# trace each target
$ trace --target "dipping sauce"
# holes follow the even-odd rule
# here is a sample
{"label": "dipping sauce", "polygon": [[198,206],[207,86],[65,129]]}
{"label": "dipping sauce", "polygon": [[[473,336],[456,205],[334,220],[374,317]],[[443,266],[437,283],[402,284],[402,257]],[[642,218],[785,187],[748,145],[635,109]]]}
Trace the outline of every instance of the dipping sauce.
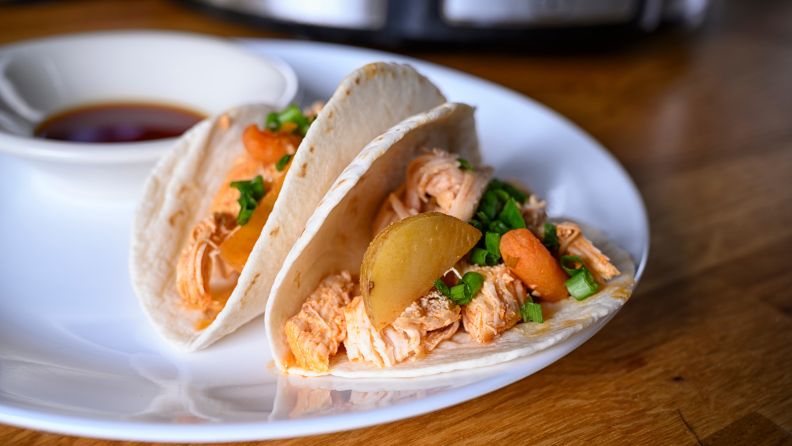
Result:
{"label": "dipping sauce", "polygon": [[89,106],[68,110],[57,114],[47,119],[36,128],[33,136],[48,139],[77,142],[88,142],[105,143],[145,141],[179,136],[206,116],[190,110],[166,105],[152,104],[127,104],[121,103]]}

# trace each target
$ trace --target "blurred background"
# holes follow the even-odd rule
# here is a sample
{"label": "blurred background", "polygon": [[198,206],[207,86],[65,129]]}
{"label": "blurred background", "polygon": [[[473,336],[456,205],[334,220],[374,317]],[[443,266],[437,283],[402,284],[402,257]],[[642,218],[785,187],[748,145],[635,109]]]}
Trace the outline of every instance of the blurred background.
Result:
{"label": "blurred background", "polygon": [[708,0],[603,0],[599,1],[561,0],[398,0],[183,0],[182,2],[214,16],[236,20],[266,29],[281,31],[308,38],[395,48],[434,46],[499,46],[519,48],[529,45],[535,47],[618,38],[630,38],[632,33],[651,33],[664,23],[682,24],[691,28],[701,24],[707,12]]}
{"label": "blurred background", "polygon": [[[416,48],[477,47],[545,50],[562,46],[585,47],[594,44],[613,44],[654,32],[663,25],[679,25],[691,30],[700,26],[705,19],[711,6],[709,0],[487,0],[322,0],[172,0],[177,3],[217,19],[267,31],[283,33],[296,37],[395,49]],[[0,0],[0,4],[25,5],[53,3],[72,4],[86,3],[86,0]],[[127,3],[128,8],[141,11],[142,4],[152,5],[158,3],[146,0],[135,2],[112,0],[101,3]]]}

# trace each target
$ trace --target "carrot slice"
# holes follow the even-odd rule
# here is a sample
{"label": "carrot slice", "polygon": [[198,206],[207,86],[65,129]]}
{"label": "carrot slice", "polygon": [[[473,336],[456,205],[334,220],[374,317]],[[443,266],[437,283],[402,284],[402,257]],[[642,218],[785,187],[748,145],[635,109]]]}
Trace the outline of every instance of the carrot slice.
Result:
{"label": "carrot slice", "polygon": [[565,299],[569,294],[564,282],[570,278],[561,267],[559,263],[537,238],[527,229],[517,229],[508,232],[501,237],[500,250],[507,266],[531,289],[539,293],[541,299],[550,302],[555,302]]}
{"label": "carrot slice", "polygon": [[222,259],[237,272],[241,272],[260,235],[262,230],[270,215],[281,190],[287,173],[291,165],[291,160],[286,166],[280,176],[275,179],[271,188],[262,198],[250,219],[245,225],[239,227],[226,238],[219,246],[219,254]]}
{"label": "carrot slice", "polygon": [[301,137],[292,133],[280,132],[275,132],[268,130],[261,131],[254,123],[247,127],[243,133],[243,143],[247,152],[253,157],[264,164],[269,164],[278,162],[283,156],[294,153],[302,140]]}

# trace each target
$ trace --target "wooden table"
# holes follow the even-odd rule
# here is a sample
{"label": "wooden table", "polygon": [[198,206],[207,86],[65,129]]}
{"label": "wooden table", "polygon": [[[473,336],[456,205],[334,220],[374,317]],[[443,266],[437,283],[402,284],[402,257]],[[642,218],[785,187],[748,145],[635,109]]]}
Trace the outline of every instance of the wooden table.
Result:
{"label": "wooden table", "polygon": [[[600,333],[565,358],[528,378],[485,396],[436,413],[366,429],[262,444],[478,444],[482,443],[585,444],[792,445],[792,168],[792,1],[716,3],[712,19],[696,34],[669,30],[624,47],[593,53],[550,55],[503,53],[408,53],[497,82],[540,101],[572,120],[608,147],[634,178],[648,206],[652,232],[651,254],[645,276],[629,303]],[[277,35],[206,17],[179,5],[159,0],[114,1],[81,0],[41,2],[0,6],[0,44],[64,32],[126,28],[174,29],[230,36],[272,37]],[[122,443],[57,435],[0,425],[0,443],[28,445],[106,445]]]}

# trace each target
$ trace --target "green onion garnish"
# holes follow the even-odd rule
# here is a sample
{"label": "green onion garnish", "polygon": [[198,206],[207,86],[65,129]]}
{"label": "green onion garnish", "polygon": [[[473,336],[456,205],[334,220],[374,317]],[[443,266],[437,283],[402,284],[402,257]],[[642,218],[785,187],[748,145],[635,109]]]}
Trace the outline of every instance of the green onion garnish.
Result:
{"label": "green onion garnish", "polygon": [[487,190],[501,189],[502,188],[502,184],[499,180],[495,179],[493,179],[488,183]]}
{"label": "green onion garnish", "polygon": [[490,231],[495,232],[501,235],[502,235],[511,230],[508,226],[501,221],[500,220],[496,220],[490,223],[489,222],[488,228]]}
{"label": "green onion garnish", "polygon": [[483,266],[493,266],[497,263],[498,259],[494,255],[488,251],[480,248],[474,247],[470,253],[470,261],[475,264]]}
{"label": "green onion garnish", "polygon": [[469,303],[472,298],[470,288],[467,284],[460,282],[461,283],[451,288],[449,298],[453,301],[459,305],[464,305]]}
{"label": "green onion garnish", "polygon": [[544,232],[542,244],[552,253],[558,252],[559,247],[559,243],[557,235],[556,226],[549,223],[544,223]]}
{"label": "green onion garnish", "polygon": [[445,284],[441,278],[437,278],[434,284],[437,289],[443,294],[447,296],[451,293],[447,285]]}
{"label": "green onion garnish", "polygon": [[483,199],[479,206],[479,211],[476,215],[482,214],[482,222],[484,222],[485,217],[487,222],[495,220],[498,215],[497,202],[496,200],[494,203]]}
{"label": "green onion garnish", "polygon": [[280,122],[278,118],[278,114],[276,112],[272,112],[268,114],[267,119],[265,124],[265,128],[269,130],[276,131],[280,128]]}
{"label": "green onion garnish", "polygon": [[498,217],[498,219],[506,224],[511,229],[518,229],[527,227],[518,206],[513,198],[509,198],[509,199],[504,206],[502,211]]}
{"label": "green onion garnish", "polygon": [[470,288],[470,294],[471,298],[476,295],[483,285],[484,279],[483,275],[477,272],[469,271],[463,276],[462,281],[467,284]]}
{"label": "green onion garnish", "polygon": [[485,243],[487,251],[493,255],[498,260],[501,256],[500,250],[499,248],[501,236],[500,234],[492,232],[486,232],[485,237]]}
{"label": "green onion garnish", "polygon": [[298,130],[304,135],[307,133],[312,121],[310,121],[303,115],[301,110],[295,105],[291,105],[280,113],[270,113],[268,116],[265,124],[267,129],[275,131],[279,130],[285,123],[292,123],[296,124]]}
{"label": "green onion garnish", "polygon": [[471,252],[470,261],[478,265],[495,266],[501,259],[499,245],[501,236],[511,230],[526,227],[518,201],[523,203],[527,196],[513,186],[501,182],[494,178],[488,183],[487,188],[480,201],[475,215],[470,224],[486,234]]}
{"label": "green onion garnish", "polygon": [[464,171],[466,170],[469,171],[474,171],[474,170],[470,163],[466,160],[462,158],[458,158],[457,160],[460,164],[460,169]]}
{"label": "green onion garnish", "polygon": [[492,191],[498,198],[501,203],[505,204],[511,197],[505,190],[501,189],[497,189]]}
{"label": "green onion garnish", "polygon": [[578,272],[564,283],[572,296],[579,301],[583,300],[595,293],[598,290],[599,286],[595,281],[590,271],[585,266],[577,270],[581,272]]}
{"label": "green onion garnish", "polygon": [[281,172],[286,166],[290,160],[293,156],[293,155],[289,154],[285,155],[277,162],[275,166],[277,171]]}
{"label": "green onion garnish", "polygon": [[231,183],[230,186],[240,191],[240,198],[237,200],[241,208],[237,220],[237,224],[241,226],[245,224],[249,221],[258,205],[258,201],[263,197],[265,192],[263,182],[263,177],[260,175],[254,179],[249,181],[236,181]]}
{"label": "green onion garnish", "polygon": [[[575,256],[565,255],[561,257],[560,262],[561,266],[570,277],[582,272],[582,269],[586,267],[581,257]],[[578,263],[582,265],[581,268],[569,268],[567,265],[570,263]]]}
{"label": "green onion garnish", "polygon": [[522,305],[521,309],[521,313],[523,322],[533,321],[539,323],[543,323],[542,307],[539,304],[533,303],[529,297],[527,301]]}
{"label": "green onion garnish", "polygon": [[528,196],[524,193],[512,185],[507,183],[503,183],[502,189],[508,193],[512,197],[517,201],[522,204],[527,200]]}
{"label": "green onion garnish", "polygon": [[465,274],[457,285],[449,289],[441,279],[435,280],[435,287],[444,295],[459,305],[464,305],[468,304],[480,289],[484,282],[484,278],[482,274],[471,271]]}

